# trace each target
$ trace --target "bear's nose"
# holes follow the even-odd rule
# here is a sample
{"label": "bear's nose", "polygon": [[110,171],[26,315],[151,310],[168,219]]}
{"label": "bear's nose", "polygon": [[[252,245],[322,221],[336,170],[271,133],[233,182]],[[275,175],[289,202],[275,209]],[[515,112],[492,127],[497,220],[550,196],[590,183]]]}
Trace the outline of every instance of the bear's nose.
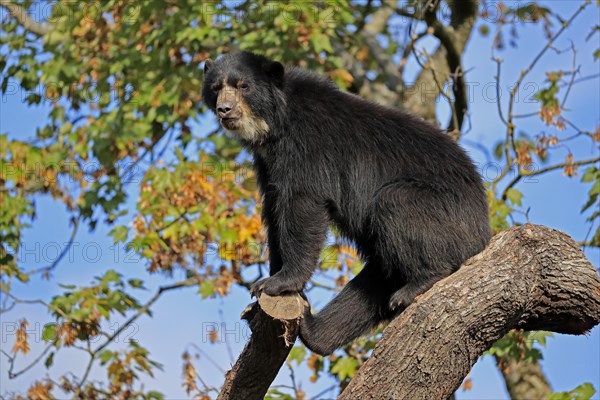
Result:
{"label": "bear's nose", "polygon": [[217,112],[220,117],[226,117],[230,112],[233,108],[233,104],[230,102],[223,102],[217,104]]}

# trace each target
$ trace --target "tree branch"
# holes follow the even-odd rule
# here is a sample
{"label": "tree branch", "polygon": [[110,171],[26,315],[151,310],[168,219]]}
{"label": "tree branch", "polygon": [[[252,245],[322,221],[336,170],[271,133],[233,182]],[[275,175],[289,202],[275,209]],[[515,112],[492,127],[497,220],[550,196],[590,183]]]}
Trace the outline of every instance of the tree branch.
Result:
{"label": "tree branch", "polygon": [[449,75],[453,81],[452,87],[455,96],[453,110],[453,116],[448,130],[460,131],[468,106],[467,101],[466,88],[461,60],[461,53],[454,44],[456,39],[450,29],[444,25],[437,19],[436,12],[436,8],[426,10],[424,16],[425,21],[429,27],[433,30],[433,34],[440,42],[446,51],[446,59],[449,70]]}
{"label": "tree branch", "polygon": [[496,357],[497,365],[505,381],[506,387],[511,399],[546,399],[552,393],[552,389],[547,379],[538,362],[522,361],[517,361],[510,359]]}
{"label": "tree branch", "polygon": [[458,387],[481,353],[511,329],[546,330],[571,334],[584,334],[600,322],[600,278],[575,242],[564,233],[549,228],[527,224],[520,227],[510,229],[494,237],[486,250],[466,262],[458,272],[439,282],[389,324],[373,353],[340,397],[344,399],[405,398],[448,398]]}
{"label": "tree branch", "polygon": [[520,169],[518,174],[505,188],[501,196],[503,200],[507,199],[508,190],[515,186],[523,177],[530,177],[543,174],[551,171],[564,168],[568,166],[581,166],[593,164],[600,162],[600,157],[593,158],[595,159],[582,160],[570,163],[566,162],[546,167],[536,171],[528,171]]}
{"label": "tree branch", "polygon": [[[371,356],[341,395],[341,399],[361,399],[448,398],[459,386],[481,353],[512,329],[545,330],[582,335],[600,322],[600,278],[575,242],[563,232],[544,227],[528,224],[505,231],[494,237],[483,252],[465,262],[459,271],[437,283],[390,323]],[[285,322],[272,319],[254,304],[244,314],[254,333],[233,368],[227,374],[219,399],[262,399],[287,356],[296,333],[297,308],[291,307]],[[293,295],[278,299],[281,304],[294,302]],[[266,306],[268,314],[277,315]]]}
{"label": "tree branch", "polygon": [[0,6],[6,8],[13,17],[22,25],[24,29],[38,36],[44,36],[52,30],[49,24],[45,23],[41,24],[32,19],[29,15],[26,9],[25,9],[19,5],[13,3],[6,0],[0,1]]}
{"label": "tree branch", "polygon": [[[442,86],[452,77],[464,79],[462,69],[458,69],[460,63],[453,63],[454,69],[449,63],[448,56],[451,60],[455,60],[458,54],[458,61],[469,39],[476,20],[478,2],[474,0],[464,0],[460,1],[453,1],[448,3],[452,11],[451,23],[446,27],[438,21],[439,25],[434,23],[435,11],[427,12],[435,34],[441,44],[435,51],[429,60],[431,67],[420,71],[412,87],[406,90],[404,101],[405,107],[431,121],[435,121],[435,99],[441,92],[433,79],[432,69],[436,71],[437,76]],[[456,109],[461,110],[464,118],[468,104],[464,82],[455,81],[452,89],[460,91],[454,96],[460,103]]]}
{"label": "tree branch", "polygon": [[385,75],[386,86],[392,91],[397,93],[401,92],[403,85],[403,80],[396,65],[391,58],[381,46],[377,40],[376,35],[384,31],[389,19],[394,13],[393,2],[388,1],[384,6],[380,8],[372,15],[371,20],[359,33],[365,43],[368,47],[370,52]]}
{"label": "tree branch", "polygon": [[252,335],[232,369],[226,373],[225,381],[217,400],[237,399],[254,400],[262,400],[288,355],[298,334],[298,324],[289,324],[273,319],[260,309],[257,303],[252,303],[242,314],[242,319],[247,319],[251,329]]}

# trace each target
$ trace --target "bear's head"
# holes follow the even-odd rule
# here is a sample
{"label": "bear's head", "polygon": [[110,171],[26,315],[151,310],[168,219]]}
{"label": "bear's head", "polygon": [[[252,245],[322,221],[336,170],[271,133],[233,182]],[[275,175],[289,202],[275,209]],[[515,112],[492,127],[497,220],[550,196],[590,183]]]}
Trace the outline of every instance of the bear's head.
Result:
{"label": "bear's head", "polygon": [[285,70],[283,64],[268,59],[262,56],[247,52],[233,52],[222,55],[215,61],[207,60],[204,69],[205,74],[202,94],[205,104],[216,114],[222,127],[241,139],[253,143],[260,143],[267,137],[277,120],[278,111],[285,103],[281,90],[283,83]]}

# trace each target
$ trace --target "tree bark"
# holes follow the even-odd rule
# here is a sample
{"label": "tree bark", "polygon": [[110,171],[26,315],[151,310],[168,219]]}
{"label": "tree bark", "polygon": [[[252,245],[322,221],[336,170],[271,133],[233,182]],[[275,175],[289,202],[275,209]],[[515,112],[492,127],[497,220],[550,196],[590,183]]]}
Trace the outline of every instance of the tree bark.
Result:
{"label": "tree bark", "polygon": [[583,334],[600,322],[600,280],[597,273],[573,240],[563,233],[552,229],[529,224],[508,230],[494,237],[487,249],[466,262],[458,272],[439,282],[389,324],[370,358],[340,396],[345,399],[445,399],[452,395],[481,353],[511,329],[544,330],[572,334]]}
{"label": "tree bark", "polygon": [[248,342],[233,367],[226,374],[225,381],[216,400],[242,399],[246,400],[263,399],[268,389],[288,355],[298,334],[298,325],[295,321],[289,322],[274,319],[261,310],[257,303],[252,303],[242,314],[242,318],[248,321],[252,334]]}
{"label": "tree bark", "polygon": [[[437,283],[390,323],[373,353],[341,395],[340,399],[448,399],[459,386],[481,353],[512,329],[543,330],[582,335],[600,322],[600,278],[575,242],[563,232],[544,227],[529,224],[510,229],[495,236],[483,252],[465,262],[459,271]],[[234,367],[228,375],[219,399],[261,399],[276,375],[290,349],[281,337],[285,330],[280,321],[274,320],[261,311],[254,309],[248,317],[252,327],[253,335]],[[288,340],[295,338],[297,327],[288,331]]]}
{"label": "tree bark", "polygon": [[[452,12],[450,24],[444,27],[440,24],[444,30],[449,42],[453,43],[452,55],[442,44],[434,51],[429,60],[431,68],[422,69],[411,87],[406,90],[404,101],[405,107],[432,122],[436,121],[435,111],[437,104],[436,100],[440,93],[438,84],[442,86],[450,80],[451,72],[448,61],[448,56],[461,57],[469,40],[477,18],[478,0],[461,0],[459,1],[452,1],[448,3]],[[432,71],[435,70],[435,79]]]}
{"label": "tree bark", "polygon": [[533,362],[509,360],[502,360],[502,366],[498,365],[498,368],[503,375],[508,393],[512,400],[546,399],[552,393],[552,389],[545,376],[538,362]]}
{"label": "tree bark", "polygon": [[35,21],[28,13],[26,9],[17,4],[10,3],[6,1],[1,1],[0,6],[6,8],[9,12],[21,25],[24,29],[38,36],[43,36],[49,33],[52,29],[48,23],[43,23],[41,24]]}

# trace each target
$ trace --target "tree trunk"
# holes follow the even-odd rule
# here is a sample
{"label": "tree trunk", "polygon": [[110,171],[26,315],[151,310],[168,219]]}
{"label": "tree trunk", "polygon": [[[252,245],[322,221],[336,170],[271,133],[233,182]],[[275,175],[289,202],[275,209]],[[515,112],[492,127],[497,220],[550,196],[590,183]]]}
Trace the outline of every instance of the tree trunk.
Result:
{"label": "tree trunk", "polygon": [[458,272],[439,282],[389,324],[370,358],[342,394],[342,399],[446,399],[457,389],[481,353],[513,328],[532,330],[549,330],[561,333],[584,334],[600,321],[600,280],[597,273],[574,241],[562,232],[530,224],[498,234],[483,252],[467,261]]}

